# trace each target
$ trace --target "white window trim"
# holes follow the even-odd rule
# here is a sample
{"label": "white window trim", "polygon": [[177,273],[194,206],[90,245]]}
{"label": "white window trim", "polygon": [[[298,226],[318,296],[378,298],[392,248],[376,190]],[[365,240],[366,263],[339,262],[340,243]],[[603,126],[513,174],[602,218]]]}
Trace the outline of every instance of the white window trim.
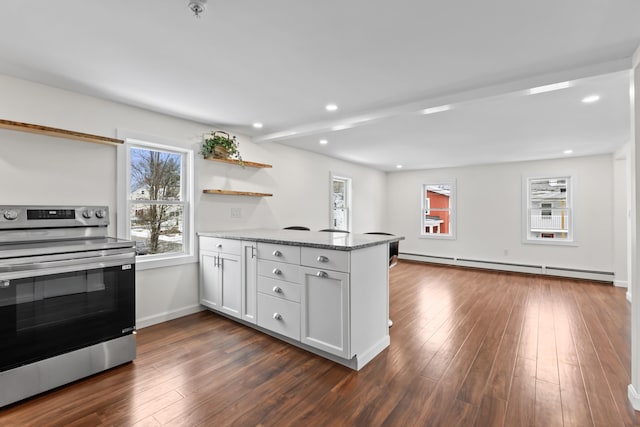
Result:
{"label": "white window trim", "polygon": [[352,228],[352,178],[347,175],[338,173],[330,172],[329,200],[329,228],[334,228],[333,223],[333,183],[334,179],[344,180],[346,184],[346,191],[347,197],[345,201],[346,206],[345,208],[347,216],[347,231],[351,232]]}
{"label": "white window trim", "polygon": [[[574,226],[576,215],[573,197],[576,187],[576,180],[573,174],[546,174],[535,176],[523,176],[522,181],[522,244],[578,247],[575,236]],[[541,179],[568,179],[568,194],[567,198],[569,205],[570,212],[569,229],[569,238],[564,240],[560,240],[537,238],[529,238],[530,220],[529,216],[530,194],[530,181]]]}
{"label": "white window trim", "polygon": [[[457,184],[455,179],[443,179],[441,180],[429,180],[421,185],[420,204],[420,233],[418,238],[423,239],[452,240],[457,240],[457,201]],[[426,186],[433,185],[439,185],[441,184],[447,184],[451,186],[452,190],[449,203],[449,211],[450,227],[449,234],[429,234],[424,231],[424,216],[427,209],[432,210],[430,206],[426,207],[426,199],[425,194]]]}
{"label": "white window trim", "polygon": [[166,151],[183,153],[187,157],[188,165],[184,174],[184,196],[187,202],[185,206],[186,211],[184,217],[184,244],[185,252],[178,254],[163,254],[140,256],[136,257],[136,270],[139,271],[156,268],[180,265],[199,262],[196,252],[194,193],[195,159],[193,150],[181,147],[177,142],[124,130],[117,130],[117,137],[126,141],[117,147],[117,236],[126,239],[130,239],[129,228],[129,199],[127,191],[130,186],[129,164],[130,160],[130,149],[131,145]]}

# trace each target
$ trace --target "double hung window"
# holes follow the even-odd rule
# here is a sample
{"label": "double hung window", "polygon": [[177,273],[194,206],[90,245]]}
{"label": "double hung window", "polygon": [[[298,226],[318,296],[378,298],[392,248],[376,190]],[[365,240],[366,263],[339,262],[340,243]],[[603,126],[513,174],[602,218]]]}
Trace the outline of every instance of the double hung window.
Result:
{"label": "double hung window", "polygon": [[573,241],[573,234],[571,177],[567,176],[552,176],[554,177],[526,178],[526,217],[524,223],[526,224],[525,235],[525,241],[568,242]]}
{"label": "double hung window", "polygon": [[192,203],[193,171],[193,152],[179,147],[159,144],[139,139],[126,138],[126,142],[119,150],[119,202],[118,235],[136,242],[138,261],[163,260],[165,266],[167,260],[193,257],[193,213]]}

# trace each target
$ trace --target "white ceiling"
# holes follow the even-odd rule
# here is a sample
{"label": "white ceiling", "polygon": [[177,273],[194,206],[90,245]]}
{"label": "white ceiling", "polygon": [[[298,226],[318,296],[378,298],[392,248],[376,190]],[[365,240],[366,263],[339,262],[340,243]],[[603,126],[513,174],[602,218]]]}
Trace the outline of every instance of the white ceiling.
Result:
{"label": "white ceiling", "polygon": [[[396,164],[413,169],[561,157],[564,149],[572,149],[575,156],[612,152],[629,140],[629,59],[640,43],[640,2],[636,0],[487,0],[483,1],[387,0],[209,0],[204,15],[196,20],[187,8],[188,0],[4,0],[0,6],[0,73],[106,98],[193,120],[254,137],[255,142],[274,141],[387,170],[396,170]],[[569,89],[529,96],[523,95],[528,88],[565,80],[576,80]],[[452,110],[429,115],[420,114],[421,109],[451,103]],[[588,94],[600,94],[601,101],[589,105],[579,102]],[[324,106],[333,101],[340,109],[327,113]],[[262,130],[251,128],[254,121],[264,123]],[[329,144],[320,146],[318,140],[327,139]],[[336,126],[350,127],[342,130],[330,130]]]}

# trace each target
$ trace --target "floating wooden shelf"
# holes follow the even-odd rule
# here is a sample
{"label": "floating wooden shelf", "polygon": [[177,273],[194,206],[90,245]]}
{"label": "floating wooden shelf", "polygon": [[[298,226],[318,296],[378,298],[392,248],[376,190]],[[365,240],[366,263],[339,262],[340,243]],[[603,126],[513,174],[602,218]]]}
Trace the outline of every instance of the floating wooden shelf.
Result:
{"label": "floating wooden shelf", "polygon": [[212,161],[233,164],[241,166],[246,166],[256,168],[272,168],[272,165],[268,164],[253,162],[248,161],[244,161],[240,162],[239,160],[211,157],[207,157],[204,159]]}
{"label": "floating wooden shelf", "polygon": [[239,191],[228,190],[212,189],[207,189],[203,190],[204,195],[205,194],[231,195],[238,196],[266,197],[270,197],[274,194],[266,193],[251,192]]}
{"label": "floating wooden shelf", "polygon": [[39,125],[5,120],[0,119],[0,128],[32,133],[41,134],[50,136],[83,141],[87,142],[113,145],[114,144],[121,144],[125,142],[123,140],[84,133],[62,129]]}

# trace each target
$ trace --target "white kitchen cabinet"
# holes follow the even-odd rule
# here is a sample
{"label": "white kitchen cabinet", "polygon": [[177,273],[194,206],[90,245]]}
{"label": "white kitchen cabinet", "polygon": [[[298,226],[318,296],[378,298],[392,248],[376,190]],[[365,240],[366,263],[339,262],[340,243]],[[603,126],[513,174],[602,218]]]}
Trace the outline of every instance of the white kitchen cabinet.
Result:
{"label": "white kitchen cabinet", "polygon": [[354,369],[359,370],[389,345],[388,320],[388,237],[361,235],[350,235],[337,240],[327,233],[313,232],[296,233],[276,230],[200,233],[201,304],[266,333]]}
{"label": "white kitchen cabinet", "polygon": [[241,241],[242,252],[241,261],[241,319],[254,324],[257,322],[257,247],[256,242]]}
{"label": "white kitchen cabinet", "polygon": [[350,341],[349,314],[349,274],[328,270],[322,270],[315,268],[306,267],[302,268],[303,284],[301,307],[301,339],[303,343],[343,358],[351,358],[349,345]]}
{"label": "white kitchen cabinet", "polygon": [[213,239],[205,237],[200,237],[201,246],[200,257],[200,300],[201,304],[237,318],[241,318],[242,300],[242,294],[241,281],[242,277],[241,270],[240,242],[230,241],[223,239]]}

